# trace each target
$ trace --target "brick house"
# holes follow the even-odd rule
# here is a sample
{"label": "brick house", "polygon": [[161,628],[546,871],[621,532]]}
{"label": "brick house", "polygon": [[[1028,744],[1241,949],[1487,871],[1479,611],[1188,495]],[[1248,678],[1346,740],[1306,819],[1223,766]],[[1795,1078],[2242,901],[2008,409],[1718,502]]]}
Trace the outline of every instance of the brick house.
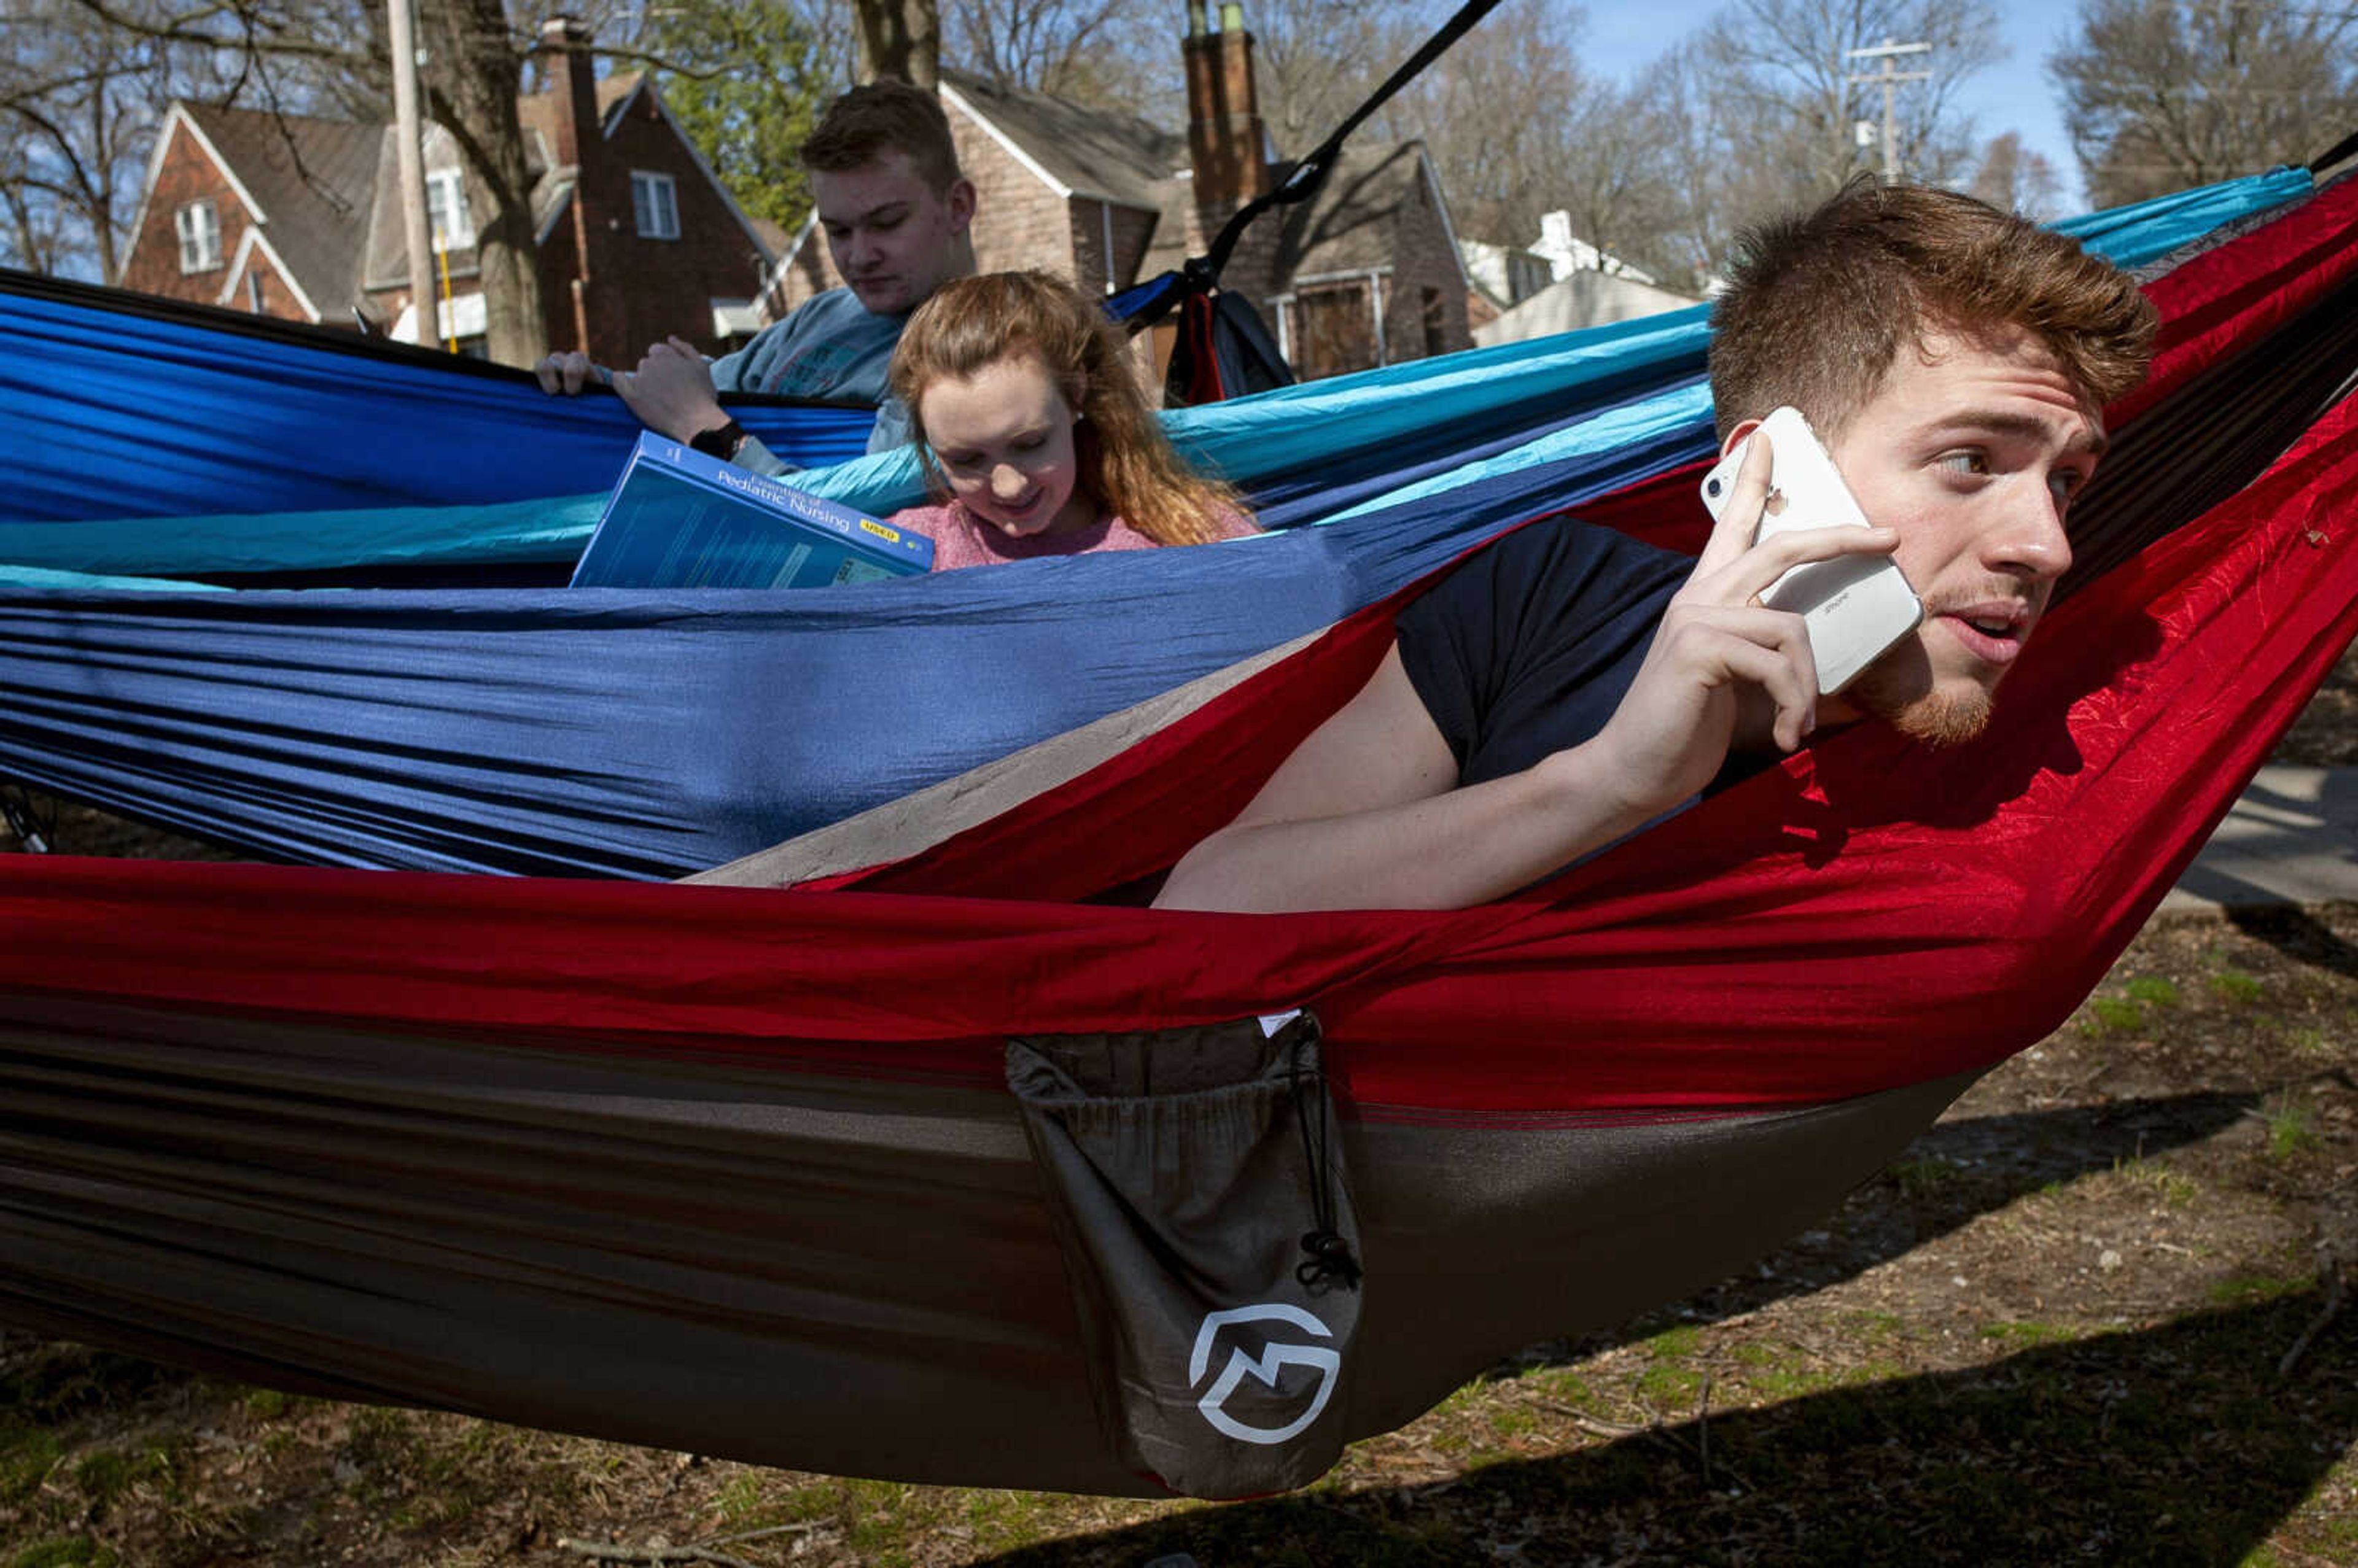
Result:
{"label": "brick house", "polygon": [[[568,17],[549,22],[546,38],[559,52],[550,91],[518,98],[533,184],[531,201],[547,334],[552,349],[583,348],[602,363],[633,362],[648,343],[675,333],[713,351],[741,341],[758,326],[752,306],[777,251],[738,207],[665,110],[652,82],[636,74],[593,79],[587,30]],[[293,319],[378,330],[404,330],[414,301],[402,223],[394,127],[176,102],[155,145],[121,287]],[[483,353],[484,316],[472,215],[489,209],[489,192],[462,170],[456,141],[438,124],[423,135],[429,218],[438,239],[438,274],[427,289],[439,338],[466,352]]]}
{"label": "brick house", "polygon": [[[979,270],[1036,268],[1070,279],[1089,294],[1112,294],[1204,253],[1228,216],[1291,172],[1291,164],[1271,162],[1240,5],[1223,5],[1219,30],[1204,29],[1201,5],[1191,5],[1191,31],[1183,40],[1191,124],[1184,135],[1128,116],[944,70],[939,91],[963,168],[979,194],[972,237]],[[1439,180],[1422,143],[1354,143],[1313,202],[1262,215],[1233,254],[1222,282],[1258,308],[1303,379],[1468,348],[1467,287]],[[764,319],[775,319],[820,291],[841,286],[814,217],[793,238],[760,302]]]}

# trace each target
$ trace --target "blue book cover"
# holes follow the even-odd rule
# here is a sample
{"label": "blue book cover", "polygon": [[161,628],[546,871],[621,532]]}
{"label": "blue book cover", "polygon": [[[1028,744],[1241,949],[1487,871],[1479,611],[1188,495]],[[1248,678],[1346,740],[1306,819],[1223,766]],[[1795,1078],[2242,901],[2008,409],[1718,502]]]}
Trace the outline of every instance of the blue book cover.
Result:
{"label": "blue book cover", "polygon": [[570,581],[573,586],[790,589],[837,586],[925,573],[932,567],[931,539],[706,455],[651,431],[641,436]]}

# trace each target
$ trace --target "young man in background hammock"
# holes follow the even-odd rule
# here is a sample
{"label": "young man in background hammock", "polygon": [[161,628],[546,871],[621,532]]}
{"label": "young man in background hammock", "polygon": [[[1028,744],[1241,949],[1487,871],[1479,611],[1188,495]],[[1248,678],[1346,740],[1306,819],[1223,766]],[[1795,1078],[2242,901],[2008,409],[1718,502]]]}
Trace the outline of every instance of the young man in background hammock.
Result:
{"label": "young man in background hammock", "polygon": [[[1806,415],[1874,527],[1795,530],[1754,542],[1777,456],[1755,440],[1722,519],[1693,562],[1585,524],[1541,521],[1482,551],[1399,615],[1394,645],[1365,688],[1295,749],[1237,819],[1181,859],[1156,902],[1165,907],[1246,910],[1467,906],[1524,887],[1682,805],[1737,758],[1790,752],[1820,728],[1873,717],[1936,747],[1972,739],[2071,559],[2065,514],[2105,448],[2101,409],[2143,379],[2157,318],[2130,278],[2070,241],[1948,191],[1855,182],[1818,210],[1756,231],[1714,310],[1710,373],[1723,455],[1781,404]],[[1821,696],[1801,616],[1761,608],[1760,593],[1802,561],[1888,553],[1923,601],[1924,622],[1837,697]]]}
{"label": "young man in background hammock", "polygon": [[834,100],[800,153],[830,254],[848,287],[821,293],[763,331],[743,349],[711,362],[677,336],[650,347],[634,372],[610,373],[579,351],[548,355],[535,370],[544,392],[571,395],[593,382],[610,384],[647,427],[757,472],[775,475],[792,470],[729,416],[717,399],[722,391],[875,403],[880,412],[867,448],[871,452],[900,447],[911,438],[907,413],[888,393],[888,364],[908,316],[946,282],[976,271],[968,231],[976,208],[976,189],[960,172],[946,114],[934,93],[889,80],[858,87]]}

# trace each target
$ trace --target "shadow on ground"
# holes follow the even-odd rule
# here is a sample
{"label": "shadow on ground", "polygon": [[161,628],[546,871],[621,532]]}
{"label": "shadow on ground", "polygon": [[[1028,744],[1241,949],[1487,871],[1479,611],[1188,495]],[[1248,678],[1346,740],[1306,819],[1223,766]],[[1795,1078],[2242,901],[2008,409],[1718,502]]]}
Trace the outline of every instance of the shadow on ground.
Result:
{"label": "shadow on ground", "polygon": [[2310,1290],[2238,1308],[2197,1314],[2159,1327],[2031,1349],[1985,1366],[1810,1394],[1768,1407],[1605,1442],[1556,1456],[1485,1460],[1473,1453],[1458,1477],[1437,1484],[1347,1490],[1339,1487],[1174,1515],[1147,1525],[991,1558],[996,1568],[1144,1563],[1184,1552],[1204,1568],[1245,1564],[1608,1563],[1620,1565],[2024,1564],[2088,1562],[2125,1568],[2240,1563],[2270,1537],[2358,1438],[2358,1335],[2345,1316],[2313,1343],[2298,1378],[2279,1382],[2276,1364],[2321,1305]]}
{"label": "shadow on ground", "polygon": [[1514,1368],[1575,1364],[1614,1346],[1649,1337],[1670,1321],[1712,1323],[1756,1311],[1777,1301],[1827,1289],[1909,1253],[2043,1188],[2203,1141],[2235,1123],[2259,1103],[2257,1095],[2209,1092],[2122,1099],[2048,1110],[1960,1119],[1937,1124],[1909,1144],[1897,1162],[1861,1188],[1862,1195],[1885,1188],[1881,1202],[1853,1201],[1748,1272],[1701,1290],[1683,1302],[1608,1330],[1533,1346],[1514,1357]]}
{"label": "shadow on ground", "polygon": [[2358,946],[2342,938],[2309,909],[2288,905],[2229,906],[2223,913],[2240,933],[2270,946],[2288,958],[2345,977],[2358,979]]}

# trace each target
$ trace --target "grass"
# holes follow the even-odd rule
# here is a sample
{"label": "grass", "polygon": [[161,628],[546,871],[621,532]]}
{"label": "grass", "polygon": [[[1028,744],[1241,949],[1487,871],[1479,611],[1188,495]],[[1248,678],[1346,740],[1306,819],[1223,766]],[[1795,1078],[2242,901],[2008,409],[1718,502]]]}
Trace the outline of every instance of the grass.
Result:
{"label": "grass", "polygon": [[2028,1348],[2043,1346],[2071,1343],[2083,1337],[2083,1331],[2067,1325],[2026,1321],[2010,1321],[1984,1325],[1979,1331],[1981,1337],[1996,1341],[2014,1347]]}
{"label": "grass", "polygon": [[2272,1301],[2305,1291],[2315,1284],[2314,1279],[2249,1271],[2242,1271],[2212,1282],[2206,1292],[2214,1304],[2224,1307],[2245,1306]]}
{"label": "grass", "polygon": [[2275,1158],[2286,1160],[2320,1148],[2323,1141],[2318,1129],[2315,1107],[2304,1097],[2287,1092],[2271,1098],[2261,1108],[2260,1115],[2266,1130],[2269,1152]]}
{"label": "grass", "polygon": [[2157,1008],[2169,1008],[2177,1006],[2180,1000],[2180,989],[2174,981],[2159,976],[2139,976],[2127,980],[2125,989],[2128,1000],[2143,1005]]}
{"label": "grass", "polygon": [[1945,1158],[1931,1157],[1896,1160],[1887,1170],[1902,1195],[1910,1197],[1926,1197],[1957,1177],[1959,1169]]}
{"label": "grass", "polygon": [[2207,983],[2214,995],[2223,1001],[2234,1005],[2247,1005],[2256,1001],[2263,993],[2263,983],[2255,977],[2237,969],[2228,968],[2210,977]]}
{"label": "grass", "polygon": [[32,1544],[7,1559],[6,1568],[114,1568],[120,1561],[113,1551],[85,1535],[53,1538]]}
{"label": "grass", "polygon": [[2082,1021],[2081,1031],[2084,1034],[2094,1038],[2113,1034],[2129,1034],[2141,1031],[2144,1025],[2144,1011],[2135,1000],[2122,996],[2094,996],[2087,1003],[2090,1017]]}
{"label": "grass", "polygon": [[2151,1188],[2166,1206],[2182,1209],[2191,1206],[2200,1191],[2199,1183],[2161,1162],[2139,1158],[2115,1163],[2115,1171],[2129,1181]]}

